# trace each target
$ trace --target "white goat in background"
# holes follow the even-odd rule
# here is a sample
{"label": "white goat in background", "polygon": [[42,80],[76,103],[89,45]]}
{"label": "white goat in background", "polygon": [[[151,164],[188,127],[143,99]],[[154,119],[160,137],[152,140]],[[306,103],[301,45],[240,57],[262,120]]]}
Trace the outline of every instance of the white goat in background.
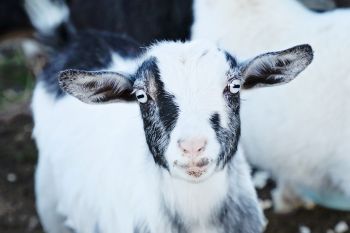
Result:
{"label": "white goat in background", "polygon": [[195,20],[192,30],[192,38],[196,39],[203,38],[210,39],[229,51],[235,51],[239,56],[248,57],[266,50],[279,49],[302,41],[312,44],[315,51],[315,60],[308,70],[296,81],[272,90],[262,89],[244,93],[243,98],[246,100],[241,110],[242,118],[242,142],[249,161],[256,166],[270,171],[277,180],[278,186],[274,194],[274,198],[276,210],[287,212],[300,205],[314,202],[332,208],[350,210],[350,35],[350,10],[337,10],[321,14],[315,13],[308,10],[295,0],[195,0]]}

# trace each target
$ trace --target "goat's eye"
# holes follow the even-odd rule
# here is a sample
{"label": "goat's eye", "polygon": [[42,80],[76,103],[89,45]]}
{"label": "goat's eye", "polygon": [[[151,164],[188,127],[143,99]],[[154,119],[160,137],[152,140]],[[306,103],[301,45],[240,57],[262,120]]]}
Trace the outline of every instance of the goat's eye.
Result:
{"label": "goat's eye", "polygon": [[140,103],[146,103],[147,101],[147,95],[145,91],[141,90],[137,90],[135,94],[137,99]]}
{"label": "goat's eye", "polygon": [[229,91],[234,94],[239,92],[241,87],[241,83],[240,80],[236,79],[235,79],[227,86],[229,87]]}

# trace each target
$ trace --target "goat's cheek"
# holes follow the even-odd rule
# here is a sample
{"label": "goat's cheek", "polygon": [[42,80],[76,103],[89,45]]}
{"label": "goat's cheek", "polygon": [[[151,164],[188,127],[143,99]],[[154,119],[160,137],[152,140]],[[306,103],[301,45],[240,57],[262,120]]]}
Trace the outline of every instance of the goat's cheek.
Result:
{"label": "goat's cheek", "polygon": [[210,142],[211,142],[208,146],[207,156],[212,159],[214,160],[218,160],[222,145],[221,147],[222,142],[220,142],[216,135],[212,137]]}
{"label": "goat's cheek", "polygon": [[182,157],[179,150],[177,145],[176,140],[170,139],[169,144],[168,144],[164,154],[165,158],[168,162],[169,166],[173,166],[174,161],[183,159],[180,157]]}
{"label": "goat's cheek", "polygon": [[179,149],[178,142],[179,135],[177,130],[180,128],[176,127],[170,132],[170,139],[168,143],[167,147],[164,154],[165,158],[169,164],[170,170],[173,165],[174,167],[174,162],[177,161],[183,163],[187,162],[186,161],[186,159],[182,154],[181,150]]}

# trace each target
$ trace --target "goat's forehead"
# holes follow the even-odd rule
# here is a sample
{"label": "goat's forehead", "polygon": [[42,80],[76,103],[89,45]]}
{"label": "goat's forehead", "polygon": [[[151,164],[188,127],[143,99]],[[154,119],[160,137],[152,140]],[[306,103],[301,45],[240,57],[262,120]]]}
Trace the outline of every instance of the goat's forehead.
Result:
{"label": "goat's forehead", "polygon": [[197,43],[170,43],[159,46],[153,51],[152,56],[156,57],[159,71],[161,79],[165,85],[165,88],[170,92],[174,94],[181,94],[185,92],[200,93],[215,93],[220,94],[227,83],[227,73],[230,68],[229,62],[227,61],[225,52],[220,50],[215,46],[209,43]]}
{"label": "goat's forehead", "polygon": [[199,44],[192,44],[170,44],[154,52],[151,56],[156,57],[160,78],[164,85],[164,90],[175,96],[174,100],[181,110],[179,122],[185,114],[187,120],[192,119],[197,119],[196,121],[204,120],[206,122],[215,113],[220,114],[223,123],[227,123],[226,105],[223,96],[223,92],[227,83],[228,79],[227,75],[231,67],[225,52],[219,49],[215,46]]}

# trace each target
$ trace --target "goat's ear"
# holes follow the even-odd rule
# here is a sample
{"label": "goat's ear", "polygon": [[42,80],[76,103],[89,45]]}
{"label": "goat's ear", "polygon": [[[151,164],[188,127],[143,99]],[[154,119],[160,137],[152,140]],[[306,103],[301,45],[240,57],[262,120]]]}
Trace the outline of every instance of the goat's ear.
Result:
{"label": "goat's ear", "polygon": [[92,104],[101,103],[106,103],[124,101],[131,101],[136,99],[132,93],[133,89],[133,85],[132,81],[125,76],[121,74],[114,72],[102,71],[89,71],[73,70],[71,69],[60,72],[58,78],[60,87],[66,92],[71,95],[86,103]]}
{"label": "goat's ear", "polygon": [[287,83],[292,80],[310,64],[313,58],[313,53],[312,49],[310,45],[300,45],[295,47],[282,51],[263,54],[252,59],[247,62],[241,66],[241,69],[243,77],[243,88],[247,89],[257,87],[277,85]]}

